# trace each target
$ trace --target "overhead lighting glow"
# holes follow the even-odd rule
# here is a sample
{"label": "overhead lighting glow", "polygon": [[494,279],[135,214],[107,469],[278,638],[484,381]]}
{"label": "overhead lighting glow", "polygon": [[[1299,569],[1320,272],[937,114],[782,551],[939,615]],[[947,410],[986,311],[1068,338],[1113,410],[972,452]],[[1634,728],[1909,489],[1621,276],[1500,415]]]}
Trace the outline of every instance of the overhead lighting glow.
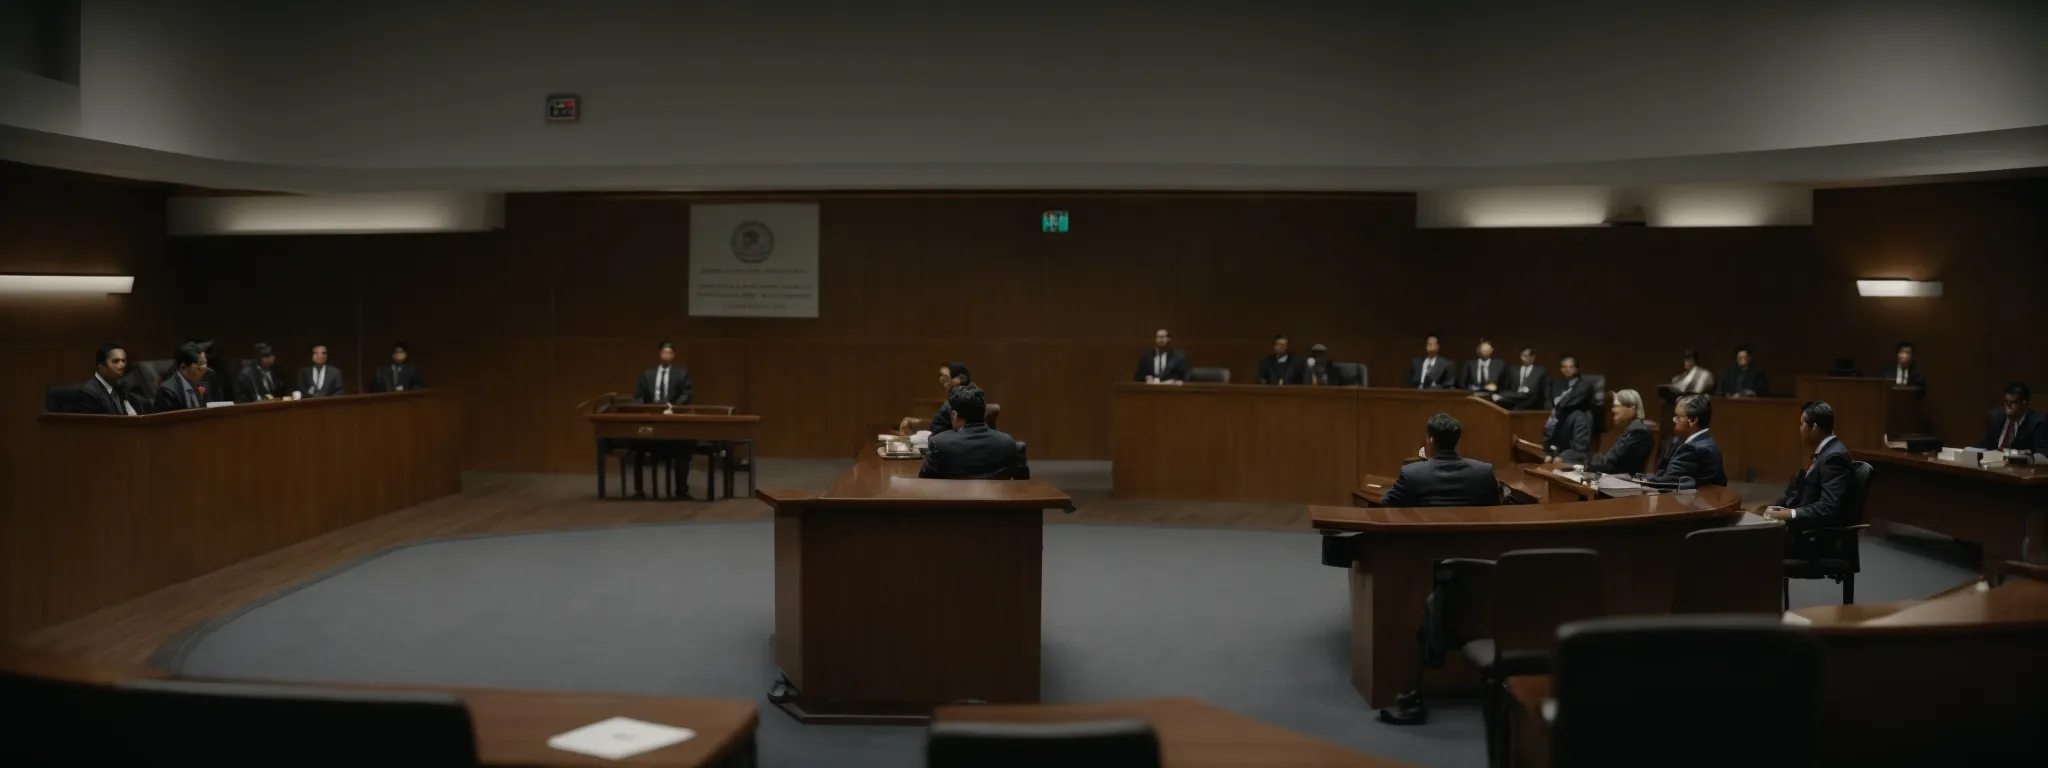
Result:
{"label": "overhead lighting glow", "polygon": [[488,194],[429,192],[421,193],[327,196],[252,196],[171,198],[169,210],[170,233],[174,235],[221,235],[476,232],[502,227],[502,196]]}
{"label": "overhead lighting glow", "polygon": [[1599,226],[1605,221],[1612,204],[1612,191],[1602,187],[1538,187],[1431,190],[1418,194],[1418,225],[1422,227],[1554,227]]}
{"label": "overhead lighting glow", "polygon": [[1874,280],[1856,280],[1859,295],[1865,297],[1897,297],[1930,298],[1943,296],[1942,283],[1937,281],[1919,281],[1896,279],[1878,279]]}
{"label": "overhead lighting glow", "polygon": [[134,277],[128,276],[44,275],[0,275],[0,296],[82,296],[131,293]]}

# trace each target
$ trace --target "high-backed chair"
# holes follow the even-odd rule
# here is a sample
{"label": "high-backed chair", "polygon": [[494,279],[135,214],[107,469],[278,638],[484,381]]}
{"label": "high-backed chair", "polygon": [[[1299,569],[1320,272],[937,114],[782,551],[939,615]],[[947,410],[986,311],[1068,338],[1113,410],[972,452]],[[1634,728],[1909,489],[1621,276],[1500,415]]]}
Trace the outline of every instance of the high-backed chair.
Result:
{"label": "high-backed chair", "polygon": [[1002,409],[1001,404],[989,403],[985,405],[984,423],[991,429],[994,430],[1000,429],[998,425],[999,419]]}
{"label": "high-backed chair", "polygon": [[1600,436],[1609,430],[1611,421],[1605,412],[1608,404],[1607,378],[1603,375],[1588,373],[1585,377],[1592,390],[1592,397],[1587,408],[1593,411],[1592,426],[1593,448],[1597,449]]}
{"label": "high-backed chair", "polygon": [[1847,519],[1853,524],[1847,526],[1812,529],[1794,534],[1806,540],[1797,550],[1801,557],[1784,559],[1781,587],[1781,606],[1789,611],[1789,580],[1831,578],[1842,585],[1842,604],[1853,604],[1856,573],[1860,572],[1860,534],[1870,526],[1861,522],[1871,483],[1872,465],[1858,460],[1854,464],[1846,497],[1841,502],[1848,513]]}
{"label": "high-backed chair", "polygon": [[1195,367],[1190,370],[1188,381],[1192,383],[1215,383],[1228,384],[1231,379],[1230,369],[1222,367]]}
{"label": "high-backed chair", "polygon": [[174,361],[169,359],[131,361],[128,372],[125,377],[130,383],[128,391],[137,394],[147,402],[153,400],[158,387],[174,368]]}
{"label": "high-backed chair", "polygon": [[1772,616],[1633,616],[1570,623],[1558,631],[1554,682],[1555,716],[1550,733],[1553,765],[1562,768],[1581,766],[1809,766],[1820,693],[1820,652],[1813,636]]}
{"label": "high-backed chair", "polygon": [[1489,759],[1496,765],[1504,763],[1508,748],[1505,680],[1513,676],[1550,673],[1551,653],[1561,624],[1606,615],[1599,555],[1590,549],[1530,549],[1505,552],[1496,562],[1490,598],[1491,637],[1470,640],[1461,648],[1465,659],[1479,670],[1483,679],[1482,704],[1486,724]]}
{"label": "high-backed chair", "polygon": [[44,400],[45,411],[49,413],[79,413],[87,411],[85,399],[87,395],[82,384],[72,383],[51,386],[46,388]]}
{"label": "high-backed chair", "polygon": [[933,723],[928,730],[926,753],[928,768],[1073,768],[1077,766],[1099,766],[1121,768],[1155,768],[1161,765],[1161,748],[1153,728],[1142,719],[1061,723],[984,723],[968,721],[944,721]]}
{"label": "high-backed chair", "polygon": [[1368,386],[1369,370],[1365,364],[1352,362],[1340,362],[1332,364],[1332,368],[1339,371],[1339,381],[1347,386],[1364,387]]}
{"label": "high-backed chair", "polygon": [[1748,613],[1777,615],[1781,609],[1778,591],[1782,579],[1767,570],[1733,566],[1769,560],[1783,555],[1786,526],[1780,520],[1762,523],[1703,529],[1687,533],[1682,545],[1672,608],[1674,614],[1737,614]]}

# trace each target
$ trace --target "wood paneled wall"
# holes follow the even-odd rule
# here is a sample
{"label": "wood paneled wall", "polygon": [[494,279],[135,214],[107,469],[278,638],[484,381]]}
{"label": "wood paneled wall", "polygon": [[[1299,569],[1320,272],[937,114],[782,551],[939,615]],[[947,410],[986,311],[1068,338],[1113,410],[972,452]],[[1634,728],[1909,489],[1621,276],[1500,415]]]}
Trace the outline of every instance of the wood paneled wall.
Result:
{"label": "wood paneled wall", "polygon": [[[1522,343],[1536,344],[1546,365],[1567,350],[1614,386],[1648,390],[1677,372],[1679,351],[1697,346],[1718,371],[1739,343],[1751,343],[1779,389],[1845,355],[1874,372],[1901,337],[1918,341],[1933,381],[1929,410],[1950,442],[1973,440],[2003,381],[2021,378],[2048,388],[2048,354],[2042,354],[2048,180],[2026,180],[1819,191],[1811,228],[1417,230],[1409,195],[949,194],[823,195],[821,316],[817,321],[688,317],[688,205],[706,198],[676,195],[515,194],[507,200],[507,229],[489,234],[202,238],[170,240],[160,261],[177,290],[174,333],[136,327],[123,311],[93,321],[160,340],[210,335],[231,358],[258,340],[280,346],[291,369],[314,341],[328,342],[355,387],[395,340],[406,340],[429,385],[460,388],[466,403],[465,465],[476,469],[586,471],[588,431],[571,409],[593,393],[628,390],[662,338],[678,340],[702,402],[731,403],[763,416],[764,456],[840,456],[870,427],[903,414],[907,399],[935,396],[933,370],[945,360],[966,360],[1037,458],[1109,458],[1111,383],[1126,380],[1155,328],[1169,327],[1197,365],[1224,365],[1246,379],[1276,331],[1370,365],[1375,383],[1397,382],[1429,331],[1445,335],[1447,355],[1464,360],[1479,335],[1494,337],[1505,359]],[[1944,280],[1949,296],[1937,301],[1859,299],[1852,280],[1886,275]],[[93,334],[28,334],[81,361]],[[1035,225],[1047,207],[1072,211],[1074,232],[1044,236]],[[34,383],[84,378],[83,363],[58,367]],[[140,282],[135,304],[163,281]]]}

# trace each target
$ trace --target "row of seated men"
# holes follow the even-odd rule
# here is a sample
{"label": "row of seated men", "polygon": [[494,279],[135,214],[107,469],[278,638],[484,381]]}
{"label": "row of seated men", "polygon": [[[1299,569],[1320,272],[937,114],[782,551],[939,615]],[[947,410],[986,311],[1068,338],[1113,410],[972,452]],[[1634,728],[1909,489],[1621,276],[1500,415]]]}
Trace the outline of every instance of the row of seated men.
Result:
{"label": "row of seated men", "polygon": [[[1492,341],[1480,338],[1474,359],[1461,362],[1442,357],[1440,336],[1425,336],[1423,356],[1411,359],[1404,386],[1412,388],[1479,392],[1508,408],[1539,409],[1548,407],[1549,374],[1538,361],[1534,346],[1521,347],[1517,363],[1495,359]],[[1259,361],[1255,383],[1273,385],[1367,386],[1367,372],[1363,364],[1335,362],[1327,345],[1314,343],[1306,356],[1292,354],[1287,335],[1275,335],[1273,352]],[[1769,396],[1771,391],[1766,373],[1754,364],[1754,353],[1747,345],[1734,350],[1734,363],[1717,377],[1699,364],[1697,350],[1685,350],[1681,370],[1666,386],[1680,394],[1695,393],[1730,397]],[[1162,328],[1155,333],[1154,348],[1141,357],[1133,381],[1167,383],[1197,380],[1185,353],[1172,348],[1170,331]],[[1898,385],[1925,388],[1927,377],[1915,361],[1915,345],[1902,341],[1897,344],[1895,362],[1878,372],[1878,377],[1894,379]]]}
{"label": "row of seated men", "polygon": [[[54,387],[46,396],[46,410],[53,412],[125,415],[164,412],[205,407],[209,402],[251,402],[299,397],[329,397],[349,392],[343,370],[328,363],[328,347],[318,343],[311,348],[308,364],[297,369],[292,389],[286,389],[287,377],[276,368],[277,357],[270,344],[254,344],[250,357],[226,366],[236,371],[231,379],[215,368],[211,341],[195,340],[180,344],[168,361],[131,361],[124,345],[107,343],[96,350],[94,375],[82,384]],[[398,392],[422,387],[418,369],[407,362],[408,353],[404,342],[393,345],[390,364],[374,369],[369,392]]]}

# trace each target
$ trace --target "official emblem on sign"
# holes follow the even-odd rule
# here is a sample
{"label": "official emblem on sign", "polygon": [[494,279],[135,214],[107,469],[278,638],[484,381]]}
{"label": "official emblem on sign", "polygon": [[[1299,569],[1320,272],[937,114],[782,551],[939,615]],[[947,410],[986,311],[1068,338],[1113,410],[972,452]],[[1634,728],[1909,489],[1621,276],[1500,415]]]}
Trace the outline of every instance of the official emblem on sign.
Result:
{"label": "official emblem on sign", "polygon": [[773,231],[766,225],[758,221],[750,221],[741,222],[733,231],[731,238],[731,249],[735,257],[744,263],[757,264],[766,261],[772,253],[775,244]]}

